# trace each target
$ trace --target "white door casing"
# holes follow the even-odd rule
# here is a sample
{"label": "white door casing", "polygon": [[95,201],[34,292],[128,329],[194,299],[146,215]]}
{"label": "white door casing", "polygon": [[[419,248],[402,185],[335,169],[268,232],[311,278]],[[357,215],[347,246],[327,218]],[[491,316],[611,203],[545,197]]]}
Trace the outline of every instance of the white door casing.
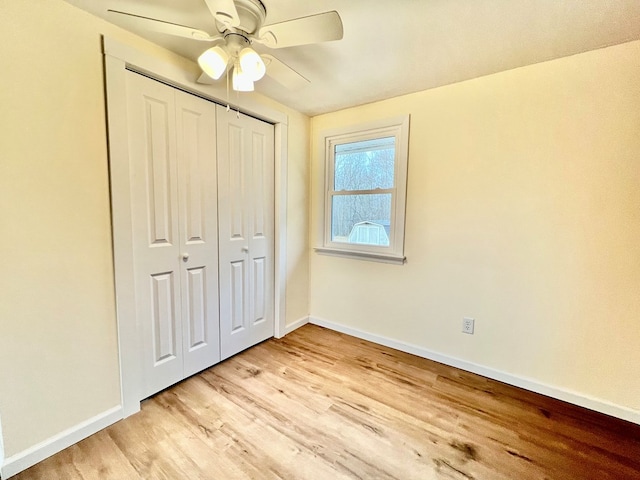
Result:
{"label": "white door casing", "polygon": [[215,157],[215,110],[213,104],[137,74],[129,72],[127,78],[128,112],[134,266],[136,297],[136,315],[141,334],[142,364],[141,399],[151,395],[219,361],[219,329],[218,324],[216,180]]}
{"label": "white door casing", "polygon": [[218,167],[219,245],[221,358],[226,358],[274,335],[274,305],[273,301],[274,267],[274,126],[245,115],[229,112],[218,106]]}

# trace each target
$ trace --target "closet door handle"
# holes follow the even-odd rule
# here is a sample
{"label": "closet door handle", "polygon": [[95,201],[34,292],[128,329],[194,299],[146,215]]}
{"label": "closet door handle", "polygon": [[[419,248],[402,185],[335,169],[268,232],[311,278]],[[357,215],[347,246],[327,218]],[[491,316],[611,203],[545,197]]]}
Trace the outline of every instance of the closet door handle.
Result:
{"label": "closet door handle", "polygon": [[185,262],[187,262],[189,258],[189,253],[183,253],[182,256],[182,260]]}
{"label": "closet door handle", "polygon": [[247,253],[249,252],[249,248],[248,246],[244,246],[243,248],[242,246],[242,252]]}

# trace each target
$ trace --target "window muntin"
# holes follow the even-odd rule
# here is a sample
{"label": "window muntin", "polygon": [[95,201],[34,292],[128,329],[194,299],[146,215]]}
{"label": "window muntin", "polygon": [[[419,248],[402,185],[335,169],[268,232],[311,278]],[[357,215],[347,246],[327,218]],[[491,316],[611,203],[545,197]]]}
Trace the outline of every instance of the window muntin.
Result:
{"label": "window muntin", "polygon": [[315,249],[323,253],[344,254],[400,263],[404,260],[404,222],[408,144],[408,130],[409,116],[384,122],[379,122],[370,128],[366,126],[338,131],[334,134],[324,134],[323,142],[326,174],[324,212],[325,219],[322,246]]}

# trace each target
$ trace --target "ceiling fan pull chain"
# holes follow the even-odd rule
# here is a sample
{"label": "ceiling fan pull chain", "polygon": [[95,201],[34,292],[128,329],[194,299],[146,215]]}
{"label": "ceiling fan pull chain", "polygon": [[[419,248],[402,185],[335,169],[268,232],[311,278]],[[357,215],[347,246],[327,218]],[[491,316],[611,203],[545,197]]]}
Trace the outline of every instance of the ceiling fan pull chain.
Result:
{"label": "ceiling fan pull chain", "polygon": [[240,100],[239,91],[236,91],[236,100],[237,110],[236,115],[238,120],[240,117],[240,104],[239,106]]}
{"label": "ceiling fan pull chain", "polygon": [[226,76],[226,92],[227,102],[226,111],[228,112],[230,111],[229,92],[229,70],[231,69],[227,69]]}

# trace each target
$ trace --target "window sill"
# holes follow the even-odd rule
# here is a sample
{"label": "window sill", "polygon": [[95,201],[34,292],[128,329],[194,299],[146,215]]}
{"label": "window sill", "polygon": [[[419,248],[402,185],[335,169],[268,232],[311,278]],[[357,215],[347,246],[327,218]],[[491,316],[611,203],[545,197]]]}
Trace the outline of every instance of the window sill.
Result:
{"label": "window sill", "polygon": [[406,261],[406,257],[388,254],[361,252],[352,251],[323,247],[315,247],[314,250],[320,254],[348,258],[371,261],[400,265],[404,264]]}

